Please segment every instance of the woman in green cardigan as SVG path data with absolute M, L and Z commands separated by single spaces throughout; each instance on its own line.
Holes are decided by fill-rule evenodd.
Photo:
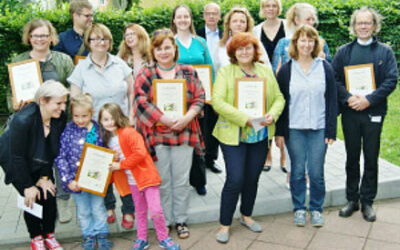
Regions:
M 258 63 L 260 53 L 258 40 L 251 33 L 237 33 L 232 39 L 228 46 L 227 51 L 230 58 L 231 64 L 221 68 L 218 72 L 213 91 L 212 104 L 215 110 L 220 115 L 213 132 L 214 136 L 219 140 L 224 157 L 226 169 L 226 180 L 222 191 L 220 213 L 220 229 L 215 237 L 219 243 L 226 243 L 229 239 L 229 231 L 235 209 L 240 195 L 241 199 L 240 210 L 241 214 L 240 223 L 254 232 L 262 232 L 260 225 L 251 218 L 257 192 L 259 178 L 268 150 L 268 140 L 273 138 L 275 131 L 275 123 L 283 109 L 285 101 L 277 83 L 271 67 Z M 253 118 L 235 107 L 235 79 L 245 77 L 266 79 L 266 114 L 260 124 L 265 127 L 256 132 L 253 127 Z

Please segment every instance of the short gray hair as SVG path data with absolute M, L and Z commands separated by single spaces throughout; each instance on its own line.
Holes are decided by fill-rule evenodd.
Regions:
M 375 10 L 369 7 L 364 6 L 354 11 L 351 17 L 350 26 L 350 34 L 355 35 L 356 37 L 355 26 L 356 22 L 356 18 L 358 14 L 363 12 L 367 12 L 371 13 L 373 17 L 373 21 L 375 28 L 372 34 L 374 36 L 378 34 L 381 29 L 382 16 Z
M 205 11 L 207 7 L 212 6 L 216 7 L 216 9 L 217 7 L 220 13 L 220 10 L 221 12 L 220 7 L 217 3 L 213 2 L 209 2 L 211 3 L 206 4 L 204 7 L 203 11 Z
M 68 95 L 69 93 L 68 89 L 62 84 L 60 82 L 53 80 L 48 80 L 41 84 L 41 85 L 36 92 L 34 97 L 34 101 L 38 104 L 39 104 L 39 99 L 43 97 L 47 100 L 48 100 L 54 97 L 62 97 Z

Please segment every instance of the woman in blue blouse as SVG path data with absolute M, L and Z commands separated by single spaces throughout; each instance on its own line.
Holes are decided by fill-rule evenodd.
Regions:
M 193 17 L 191 9 L 183 4 L 178 6 L 174 9 L 171 21 L 171 30 L 174 32 L 179 51 L 179 57 L 176 63 L 195 65 L 211 65 L 213 69 L 212 60 L 206 42 L 203 38 L 196 36 L 193 21 Z M 190 183 L 196 190 L 199 195 L 206 195 L 206 190 L 205 186 L 206 182 L 205 167 L 211 168 L 218 155 L 218 142 L 212 135 L 212 130 L 217 120 L 217 116 L 211 105 L 206 104 L 204 108 L 204 117 L 199 117 L 199 121 L 206 148 L 206 155 L 204 159 L 194 153 L 190 177 Z
M 309 209 L 311 216 L 311 224 L 315 227 L 323 226 L 324 220 L 321 214 L 325 196 L 324 163 L 327 145 L 333 143 L 336 137 L 337 94 L 334 73 L 330 64 L 318 56 L 321 49 L 321 43 L 317 31 L 309 25 L 302 25 L 295 32 L 290 44 L 289 55 L 292 59 L 281 67 L 277 76 L 278 83 L 286 101 L 284 110 L 277 124 L 276 141 L 278 145 L 286 143 L 291 161 L 290 187 L 294 209 L 294 222 L 296 226 L 304 226 L 306 222 L 306 166 L 310 181 L 310 190 Z
M 315 7 L 310 4 L 306 3 L 296 3 L 287 10 L 286 14 L 287 26 L 289 36 L 280 40 L 279 41 L 275 48 L 272 60 L 272 65 L 274 72 L 278 72 L 281 66 L 285 63 L 289 61 L 290 57 L 288 52 L 291 39 L 291 36 L 296 28 L 304 24 L 307 24 L 311 26 L 315 26 L 318 24 L 318 20 L 317 11 Z M 331 62 L 332 60 L 327 43 L 320 37 L 323 49 L 318 56 Z

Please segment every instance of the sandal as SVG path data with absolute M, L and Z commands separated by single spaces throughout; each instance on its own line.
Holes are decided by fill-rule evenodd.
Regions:
M 190 233 L 188 228 L 186 224 L 187 223 L 177 223 L 175 226 L 175 228 L 177 232 L 178 237 L 181 239 L 185 239 L 189 237 L 190 235 Z

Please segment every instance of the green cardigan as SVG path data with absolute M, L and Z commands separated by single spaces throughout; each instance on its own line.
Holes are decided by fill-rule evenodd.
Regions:
M 249 116 L 235 108 L 235 79 L 245 77 L 245 75 L 237 64 L 230 64 L 219 69 L 213 89 L 212 101 L 212 105 L 215 111 L 220 115 L 213 131 L 213 136 L 217 138 L 221 143 L 229 145 L 239 145 L 239 131 L 241 127 L 245 137 L 250 131 L 250 127 L 246 126 Z M 274 123 L 268 126 L 268 135 L 269 139 L 272 139 L 275 133 L 275 124 L 284 108 L 285 101 L 276 80 L 271 67 L 259 63 L 255 63 L 255 72 L 258 77 L 266 79 L 267 86 L 266 86 L 267 108 L 266 106 L 267 113 L 271 114 L 274 119 Z

